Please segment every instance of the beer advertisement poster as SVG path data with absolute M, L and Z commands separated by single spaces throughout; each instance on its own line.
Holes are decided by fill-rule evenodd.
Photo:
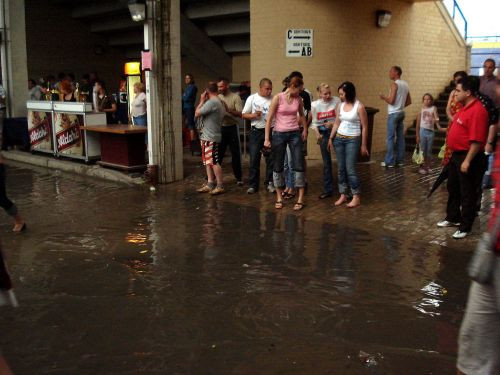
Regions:
M 83 125 L 83 116 L 74 114 L 54 112 L 55 119 L 56 145 L 58 153 L 79 156 L 85 156 L 82 132 L 81 128 Z
M 52 125 L 52 117 L 50 112 L 28 111 L 28 130 L 31 148 L 33 150 L 47 150 L 52 151 L 53 149 L 51 133 Z

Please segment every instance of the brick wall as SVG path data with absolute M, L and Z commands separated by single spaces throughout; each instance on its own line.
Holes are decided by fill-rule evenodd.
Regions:
M 106 47 L 106 39 L 102 36 L 90 32 L 90 22 L 83 20 L 71 18 L 71 7 L 49 0 L 25 0 L 26 26 L 26 40 L 28 64 L 28 76 L 36 80 L 49 74 L 57 76 L 58 72 L 74 73 L 78 79 L 85 73 L 95 71 L 99 73 L 100 78 L 106 82 L 109 90 L 117 89 L 120 76 L 123 72 L 124 64 L 127 60 L 124 53 L 118 49 Z M 104 46 L 102 54 L 95 54 L 95 45 Z
M 467 62 L 467 53 L 465 45 L 442 12 L 442 4 L 433 1 L 414 3 L 392 0 L 361 0 L 354 2 L 331 0 L 304 1 L 300 0 L 251 0 L 251 68 L 252 86 L 256 87 L 260 77 L 267 76 L 274 81 L 274 92 L 281 90 L 281 80 L 294 69 L 303 72 L 306 88 L 315 93 L 315 87 L 324 81 L 336 88 L 343 80 L 351 80 L 356 86 L 359 99 L 367 106 L 381 109 L 375 118 L 373 151 L 385 150 L 385 125 L 387 114 L 386 104 L 379 99 L 378 92 L 388 92 L 390 85 L 388 71 L 392 65 L 400 65 L 403 70 L 403 78 L 409 82 L 414 104 L 407 109 L 406 126 L 411 124 L 420 106 L 421 98 L 426 91 L 437 95 L 450 80 L 453 71 L 465 69 Z M 310 28 L 314 30 L 314 56 L 310 58 L 285 58 L 285 31 L 289 28 Z M 392 11 L 392 19 L 389 27 L 383 29 L 375 27 L 375 13 L 378 8 Z M 319 150 L 311 136 L 309 140 L 309 158 L 320 158 Z

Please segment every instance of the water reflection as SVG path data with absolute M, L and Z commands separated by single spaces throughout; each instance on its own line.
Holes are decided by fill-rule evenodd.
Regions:
M 92 180 L 66 178 L 20 169 L 12 171 L 12 179 L 22 193 L 22 207 L 36 225 L 22 237 L 8 237 L 6 247 L 17 285 L 21 306 L 7 329 L 2 329 L 2 340 L 7 343 L 26 342 L 24 346 L 12 345 L 9 354 L 20 373 L 29 373 L 35 367 L 41 371 L 78 374 L 99 373 L 170 373 L 174 367 L 179 374 L 272 373 L 302 374 L 313 373 L 368 373 L 358 356 L 361 351 L 376 357 L 375 373 L 407 374 L 408 362 L 415 366 L 415 373 L 449 373 L 454 367 L 455 348 L 452 343 L 458 326 L 465 298 L 466 283 L 457 270 L 464 270 L 468 257 L 449 249 L 420 242 L 413 237 L 385 231 L 382 225 L 367 227 L 353 220 L 335 224 L 285 210 L 272 211 L 227 203 L 223 197 L 200 196 L 166 187 L 156 191 L 136 190 Z M 120 197 L 121 205 L 109 200 L 110 195 Z M 74 358 L 86 358 L 75 367 Z

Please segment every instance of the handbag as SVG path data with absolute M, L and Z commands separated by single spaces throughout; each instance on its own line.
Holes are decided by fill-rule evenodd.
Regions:
M 418 145 L 417 145 L 414 150 L 412 158 L 413 162 L 419 165 L 423 163 L 424 162 L 424 158 L 423 151 L 421 151 Z
M 496 256 L 494 249 L 500 225 L 500 214 L 498 214 L 492 231 L 484 233 L 479 241 L 470 261 L 467 269 L 469 277 L 473 280 L 481 284 L 490 284 L 492 281 L 494 269 L 496 262 Z

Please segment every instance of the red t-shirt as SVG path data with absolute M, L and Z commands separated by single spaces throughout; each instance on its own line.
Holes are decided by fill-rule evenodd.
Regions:
M 483 150 L 487 139 L 489 118 L 487 112 L 482 105 L 479 100 L 475 99 L 470 103 L 455 114 L 447 137 L 447 144 L 452 151 L 469 151 L 471 141 L 478 142 L 481 144 L 481 150 Z

